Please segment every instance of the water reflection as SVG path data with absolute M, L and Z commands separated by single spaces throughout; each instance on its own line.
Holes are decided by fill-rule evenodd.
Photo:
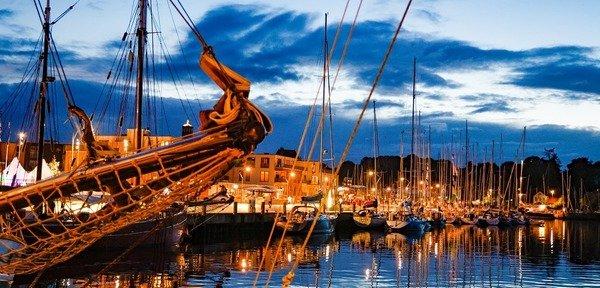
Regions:
M 274 257 L 279 241 L 267 248 L 263 247 L 266 239 L 247 235 L 224 239 L 211 239 L 211 244 L 189 246 L 182 252 L 165 252 L 164 247 L 140 250 L 98 275 L 117 256 L 109 251 L 90 251 L 65 265 L 46 271 L 37 283 L 50 287 L 80 287 L 92 279 L 91 287 L 252 287 L 262 256 L 266 259 L 259 273 L 258 286 L 280 287 L 282 278 L 292 266 L 293 262 L 299 260 L 294 283 L 301 286 L 318 287 L 349 287 L 500 286 L 518 287 L 541 286 L 577 286 L 597 285 L 600 281 L 600 226 L 596 223 L 549 221 L 542 227 L 523 227 L 508 229 L 447 226 L 443 229 L 417 235 L 389 234 L 378 232 L 358 232 L 350 235 L 322 236 L 311 239 L 305 250 L 301 249 L 303 239 L 299 237 L 286 237 L 282 242 L 278 258 Z M 16 287 L 26 286 L 33 278 L 16 278 Z

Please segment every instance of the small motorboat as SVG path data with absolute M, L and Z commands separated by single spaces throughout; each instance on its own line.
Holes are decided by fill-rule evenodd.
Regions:
M 363 209 L 353 214 L 353 221 L 356 226 L 361 229 L 373 230 L 380 229 L 384 228 L 386 224 L 386 218 L 382 215 L 377 212 L 376 209 L 378 206 L 378 202 L 376 198 L 375 200 L 368 202 L 363 205 Z
M 466 225 L 476 225 L 478 222 L 478 218 L 475 213 L 471 212 L 464 215 L 464 216 L 460 218 L 461 222 L 461 224 Z
M 449 223 L 456 226 L 461 226 L 463 223 L 461 217 L 455 217 L 451 220 L 453 221 L 448 220 L 448 224 Z
M 402 215 L 396 219 L 388 220 L 386 222 L 388 226 L 390 231 L 395 232 L 405 233 L 410 232 L 424 232 L 431 226 L 423 219 L 413 214 L 406 215 Z
M 511 225 L 529 225 L 530 223 L 530 221 L 528 217 L 524 214 L 520 212 L 516 211 L 512 211 L 509 216 L 510 221 Z
M 276 226 L 280 231 L 286 230 L 286 233 L 295 234 L 307 234 L 309 231 L 313 221 L 315 221 L 315 217 L 319 214 L 315 226 L 312 232 L 314 234 L 318 234 L 333 233 L 335 229 L 335 223 L 337 219 L 337 215 L 330 215 L 322 213 L 317 213 L 318 209 L 314 206 L 302 205 L 294 206 L 288 215 L 283 215 L 277 218 Z
M 431 227 L 436 228 L 444 227 L 447 221 L 442 211 L 438 209 L 434 209 L 430 211 L 429 212 L 430 216 L 428 220 L 428 225 L 429 223 Z
M 292 234 L 308 234 L 312 225 L 313 221 L 316 221 L 312 234 L 322 234 L 333 233 L 335 229 L 335 224 L 337 220 L 337 215 L 320 213 L 318 208 L 323 197 L 323 193 L 320 192 L 314 195 L 301 197 L 301 202 L 304 205 L 298 205 L 293 207 L 289 214 L 280 216 L 276 220 L 276 227 L 280 230 Z
M 500 223 L 500 217 L 496 214 L 490 211 L 486 211 L 482 216 L 478 218 L 477 225 L 482 226 L 498 226 Z

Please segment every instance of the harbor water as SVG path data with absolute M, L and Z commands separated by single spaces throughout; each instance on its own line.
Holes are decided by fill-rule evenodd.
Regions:
M 303 236 L 284 237 L 279 250 L 280 238 L 275 234 L 273 242 L 265 248 L 270 226 L 265 231 L 203 236 L 199 242 L 180 247 L 141 247 L 119 259 L 123 251 L 87 251 L 63 265 L 47 270 L 35 280 L 35 276 L 14 278 L 14 287 L 26 287 L 34 281 L 41 287 L 169 287 L 252 287 L 256 280 L 256 287 L 281 287 L 283 278 L 295 262 L 299 264 L 291 287 L 600 287 L 600 225 L 596 222 L 584 222 L 552 220 L 540 226 L 504 228 L 463 226 L 457 227 L 450 225 L 420 235 L 386 234 L 382 232 L 346 231 L 339 229 L 334 235 L 316 235 L 309 240 L 306 248 L 302 250 Z M 265 262 L 257 273 L 263 257 Z

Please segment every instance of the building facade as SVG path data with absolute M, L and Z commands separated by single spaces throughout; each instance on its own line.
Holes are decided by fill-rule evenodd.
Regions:
M 318 193 L 321 189 L 334 188 L 337 184 L 333 176 L 330 168 L 320 165 L 315 161 L 311 161 L 297 160 L 293 157 L 271 154 L 251 154 L 232 168 L 220 181 L 220 182 L 212 187 L 210 193 L 216 192 L 221 185 L 225 186 L 237 199 L 242 201 L 250 196 L 247 194 L 264 194 L 260 197 L 267 197 L 277 202 L 286 201 L 297 201 L 302 196 L 312 195 Z

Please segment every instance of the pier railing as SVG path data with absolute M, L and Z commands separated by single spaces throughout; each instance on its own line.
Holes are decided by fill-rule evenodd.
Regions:
M 188 207 L 188 214 L 213 214 L 217 213 L 222 214 L 249 214 L 258 213 L 262 214 L 269 213 L 285 213 L 291 210 L 294 206 L 301 205 L 300 203 L 276 204 L 269 205 L 267 202 L 262 202 L 254 204 L 234 202 L 228 205 L 224 204 L 221 206 L 211 208 L 207 208 L 207 206 Z M 340 205 L 335 205 L 325 211 L 328 213 L 352 213 L 361 210 L 359 206 L 351 204 L 344 204 Z M 396 205 L 388 207 L 384 204 L 379 207 L 379 211 L 386 212 L 396 212 L 397 210 Z

